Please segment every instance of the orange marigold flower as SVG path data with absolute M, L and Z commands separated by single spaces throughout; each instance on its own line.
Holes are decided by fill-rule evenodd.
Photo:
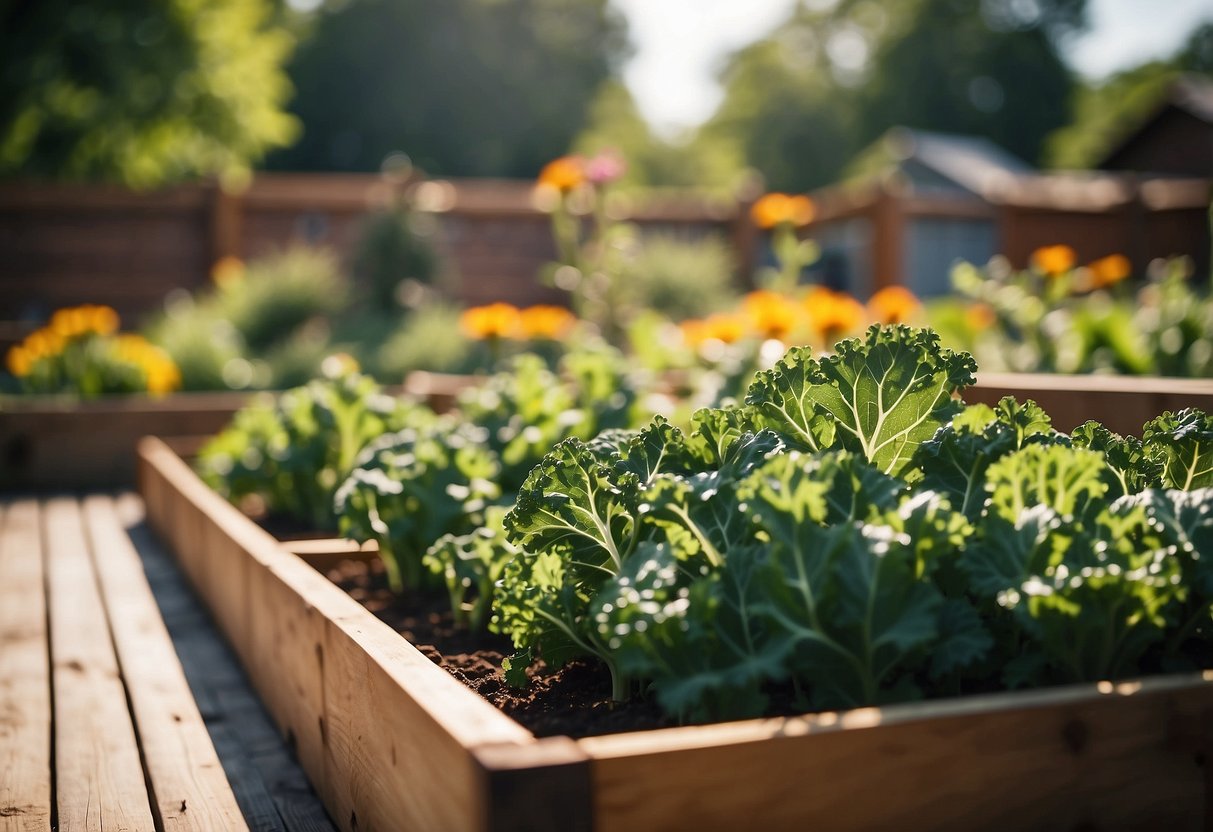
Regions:
M 61 333 L 50 327 L 34 331 L 24 339 L 23 346 L 29 354 L 32 362 L 43 358 L 52 357 L 59 354 L 66 345 L 66 339 Z
M 698 348 L 707 338 L 707 330 L 705 322 L 699 319 L 687 319 L 678 324 L 684 343 L 693 348 Z
M 519 311 L 519 323 L 522 336 L 529 339 L 538 339 L 557 340 L 566 335 L 576 322 L 576 317 L 566 308 L 553 305 L 535 305 Z
M 745 334 L 745 322 L 736 315 L 718 314 L 710 316 L 703 321 L 704 329 L 704 340 L 716 340 L 726 344 L 731 344 L 740 340 Z
M 864 307 L 854 297 L 842 292 L 837 292 L 821 287 L 815 287 L 806 297 L 805 303 L 814 329 L 822 341 L 828 346 L 858 328 L 863 322 L 865 315 Z
M 986 303 L 972 303 L 965 309 L 964 318 L 967 326 L 973 331 L 981 331 L 993 326 L 997 319 L 995 311 Z
M 518 309 L 510 304 L 499 302 L 483 306 L 469 308 L 461 314 L 459 324 L 465 335 L 474 339 L 483 340 L 518 337 L 520 330 L 520 314 Z
M 752 329 L 763 337 L 781 340 L 785 340 L 798 324 L 798 310 L 795 303 L 789 298 L 779 293 L 766 290 L 760 290 L 747 294 L 743 300 L 743 309 Z
M 873 294 L 868 303 L 868 311 L 871 318 L 878 323 L 887 324 L 896 324 L 905 323 L 915 316 L 921 304 L 914 294 L 904 287 L 895 285 L 885 287 Z
M 118 314 L 113 308 L 106 305 L 93 305 L 88 307 L 91 329 L 99 335 L 111 335 L 118 330 L 120 323 L 120 318 Z
M 584 160 L 577 156 L 562 156 L 550 162 L 541 170 L 537 182 L 538 187 L 553 189 L 563 194 L 571 191 L 580 185 L 585 181 Z
M 1061 244 L 1042 247 L 1033 252 L 1031 259 L 1034 266 L 1043 273 L 1051 277 L 1067 273 L 1074 268 L 1077 258 L 1074 249 L 1067 245 Z
M 17 378 L 21 378 L 29 374 L 34 362 L 29 352 L 22 345 L 16 345 L 10 348 L 6 356 L 6 366 L 10 373 Z
M 812 201 L 805 195 L 792 196 L 784 193 L 773 192 L 763 196 L 756 201 L 751 208 L 751 218 L 759 228 L 769 229 L 782 224 L 797 226 L 807 225 L 813 218 L 815 211 Z
M 1091 273 L 1093 286 L 1099 288 L 1110 286 L 1122 281 L 1131 275 L 1132 267 L 1127 257 L 1121 254 L 1112 254 L 1090 263 L 1088 267 Z

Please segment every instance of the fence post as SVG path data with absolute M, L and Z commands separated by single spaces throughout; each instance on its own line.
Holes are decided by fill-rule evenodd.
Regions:
M 207 266 L 207 272 L 216 262 L 225 257 L 241 257 L 242 251 L 243 191 L 237 192 L 217 180 L 211 187 L 209 226 L 210 250 L 210 262 Z

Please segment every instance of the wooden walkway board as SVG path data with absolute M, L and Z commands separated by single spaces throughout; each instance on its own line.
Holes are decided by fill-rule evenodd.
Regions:
M 309 792 L 268 725 L 258 734 L 245 728 L 256 723 L 242 717 L 214 739 L 203 713 L 209 693 L 195 694 L 181 663 L 175 643 L 143 565 L 152 539 L 138 521 L 142 508 L 130 497 L 0 498 L 0 832 L 49 832 L 53 830 L 131 830 L 135 832 L 218 832 L 332 830 L 316 801 L 296 801 L 290 791 L 305 795 Z M 270 770 L 283 781 L 271 799 L 261 772 L 250 772 L 239 788 L 246 799 L 239 803 L 224 765 L 235 755 L 274 758 Z M 228 692 L 248 687 L 228 657 Z M 196 647 L 210 624 L 202 619 L 190 635 Z M 221 723 L 228 705 L 210 699 L 209 704 Z M 249 813 L 249 795 L 261 793 L 260 812 Z M 222 742 L 228 750 L 223 762 L 215 748 Z M 170 605 L 192 602 L 177 596 L 167 600 Z M 223 650 L 211 629 L 211 644 Z
M 84 501 L 84 511 L 100 584 L 140 740 L 159 828 L 167 830 L 247 829 L 185 677 L 136 552 L 116 515 L 112 499 L 92 496 Z
M 61 828 L 77 830 L 141 830 L 154 828 L 138 746 L 103 604 L 98 589 L 78 502 L 67 497 L 48 500 L 44 520 L 46 539 L 54 702 L 54 735 L 58 821 Z
M 51 695 L 48 659 L 43 563 L 39 525 L 39 506 L 31 499 L 0 505 L 0 832 L 28 832 L 51 829 Z

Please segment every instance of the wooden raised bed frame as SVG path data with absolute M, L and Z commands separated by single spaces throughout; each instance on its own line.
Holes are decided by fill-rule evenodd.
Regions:
M 164 442 L 147 438 L 139 447 L 141 486 L 150 523 L 174 551 L 234 648 L 336 822 L 345 830 L 590 830 L 607 831 L 838 827 L 880 829 L 923 824 L 935 829 L 966 830 L 992 824 L 1005 829 L 1209 828 L 1213 820 L 1208 759 L 1213 731 L 1213 672 L 819 714 L 622 734 L 586 739 L 536 738 L 435 665 L 333 584 L 210 490 Z

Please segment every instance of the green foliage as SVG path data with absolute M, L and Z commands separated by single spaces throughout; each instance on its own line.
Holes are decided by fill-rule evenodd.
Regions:
M 716 236 L 691 240 L 669 235 L 652 235 L 641 238 L 636 256 L 629 266 L 626 279 L 631 304 L 636 307 L 655 311 L 675 321 L 705 316 L 737 304 L 737 294 L 733 276 L 734 268 L 732 248 Z
M 1213 417 L 1194 409 L 1185 409 L 1177 413 L 1166 412 L 1143 427 L 1144 450 L 1147 456 L 1161 467 L 1162 484 L 1166 487 L 1189 491 L 1213 486 Z
M 216 286 L 193 297 L 170 299 L 163 316 L 149 326 L 149 337 L 165 349 L 181 368 L 184 390 L 292 387 L 318 376 L 322 360 L 333 350 L 331 334 L 332 321 L 347 308 L 350 292 L 333 251 L 296 246 L 251 260 L 246 266 L 236 261 L 222 261 L 216 268 Z
M 199 175 L 243 173 L 269 149 L 285 145 L 296 136 L 299 124 L 282 110 L 291 89 L 281 67 L 293 48 L 293 37 L 275 16 L 275 4 L 266 0 L 216 0 L 212 2 L 129 0 L 120 3 L 84 4 L 53 0 L 47 2 L 7 4 L 0 14 L 0 47 L 6 58 L 0 78 L 0 174 L 114 181 L 136 187 L 151 187 Z
M 310 22 L 310 36 L 300 47 L 288 69 L 297 91 L 292 108 L 306 128 L 300 142 L 269 160 L 272 167 L 290 170 L 376 170 L 388 154 L 404 150 L 426 172 L 446 176 L 533 176 L 545 162 L 565 151 L 585 121 L 588 102 L 624 49 L 623 25 L 604 0 L 525 0 L 506 4 L 492 0 L 453 0 L 437 3 L 414 0 L 353 0 L 321 6 Z
M 827 4 L 800 4 L 772 35 L 735 53 L 722 72 L 726 96 L 701 134 L 703 141 L 735 147 L 745 163 L 761 170 L 772 190 L 801 191 L 836 182 L 850 160 L 892 126 L 985 135 L 1026 160 L 1038 159 L 1045 135 L 1064 124 L 1069 116 L 1066 100 L 1074 81 L 1060 57 L 1059 45 L 1066 34 L 1082 27 L 1085 2 L 1081 0 L 1049 0 L 1033 4 L 1032 13 L 1025 15 L 1023 6 L 1012 2 L 957 3 L 950 0 L 915 0 L 877 7 L 862 0 L 843 0 Z
M 835 354 L 814 360 L 808 348 L 794 348 L 771 370 L 758 373 L 746 396 L 746 403 L 758 412 L 764 424 L 792 436 L 794 445 L 811 451 L 839 447 L 860 453 L 886 473 L 897 474 L 906 466 L 918 446 L 949 420 L 959 407 L 951 397 L 958 389 L 971 385 L 976 367 L 970 356 L 939 349 L 938 336 L 927 330 L 913 330 L 904 326 L 885 328 L 873 326 L 864 339 L 848 339 L 837 344 Z
M 1003 258 L 995 258 L 984 269 L 960 262 L 950 275 L 958 297 L 934 303 L 928 313 L 932 324 L 940 328 L 949 347 L 971 351 L 983 367 L 993 371 L 1128 374 L 1207 378 L 1213 371 L 1213 302 L 1207 289 L 1191 281 L 1191 263 L 1181 258 L 1152 264 L 1145 282 L 1133 285 L 1126 260 L 1121 271 L 1106 275 L 1107 261 L 1052 274 L 1037 268 L 1014 270 Z
M 416 370 L 457 373 L 474 369 L 474 346 L 459 330 L 460 310 L 454 306 L 438 302 L 427 304 L 412 311 L 379 347 L 374 356 L 375 364 L 385 378 L 401 378 Z
M 431 225 L 403 200 L 365 218 L 362 223 L 353 268 L 356 278 L 365 288 L 367 299 L 373 309 L 382 311 L 398 309 L 402 304 L 401 289 L 407 286 L 431 287 L 437 279 L 439 262 L 433 246 Z
M 333 501 L 338 487 L 350 472 L 363 445 L 386 432 L 433 417 L 428 411 L 382 394 L 372 378 L 346 371 L 334 378 L 319 379 L 281 394 L 272 405 L 256 405 L 238 413 L 232 424 L 201 449 L 196 466 L 201 478 L 234 503 L 256 495 L 269 511 L 283 514 L 322 530 L 337 530 L 337 521 Z
M 433 573 L 441 576 L 448 591 L 456 624 L 470 630 L 482 630 L 487 623 L 495 584 L 501 577 L 506 565 L 521 554 L 505 536 L 503 523 L 506 511 L 505 506 L 491 505 L 485 509 L 483 525 L 465 534 L 445 534 L 430 546 L 421 563 Z
M 790 684 L 813 707 L 847 707 L 917 698 L 931 693 L 1124 677 L 1148 665 L 1191 666 L 1213 635 L 1213 488 L 1187 492 L 1157 488 L 1167 452 L 1182 460 L 1207 416 L 1160 417 L 1143 445 L 1088 424 L 1069 437 L 1056 432 L 1038 406 L 1005 399 L 995 406 L 951 407 L 951 386 L 970 383 L 972 360 L 943 354 L 933 336 L 890 327 L 848 347 L 828 366 L 794 350 L 773 374 L 759 375 L 749 405 L 696 412 L 687 435 L 658 420 L 640 434 L 609 433 L 589 443 L 567 439 L 532 471 L 505 523 L 506 533 L 521 554 L 503 567 L 493 626 L 512 637 L 520 651 L 510 664 L 510 680 L 524 683 L 526 664 L 539 656 L 555 666 L 574 656 L 597 656 L 611 669 L 617 699 L 643 682 L 666 711 L 690 719 L 760 715 L 771 683 Z M 915 436 L 920 417 L 932 421 L 933 436 L 888 459 L 865 451 L 879 431 L 857 414 L 888 411 L 890 388 L 898 394 L 925 392 L 904 432 Z M 857 423 L 853 447 L 836 439 Z M 850 382 L 864 375 L 892 384 Z M 843 424 L 831 434 L 821 423 Z
M 445 420 L 380 436 L 362 448 L 348 476 L 334 494 L 334 508 L 340 519 L 340 533 L 360 542 L 376 540 L 393 589 L 421 588 L 427 565 L 423 562 L 427 551 L 447 535 L 467 535 L 483 524 L 485 507 L 501 495 L 495 481 L 499 470 L 495 456 L 483 445 L 484 431 L 465 424 L 451 425 Z M 462 599 L 453 609 L 462 611 Z
M 921 472 L 923 486 L 948 495 L 962 513 L 974 521 L 984 510 L 987 494 L 984 488 L 988 467 L 995 461 L 1030 444 L 1065 443 L 1065 437 L 1052 430 L 1050 418 L 1032 401 L 1022 405 L 1007 396 L 993 409 L 983 405 L 969 406 L 921 446 L 915 458 L 914 467 Z

